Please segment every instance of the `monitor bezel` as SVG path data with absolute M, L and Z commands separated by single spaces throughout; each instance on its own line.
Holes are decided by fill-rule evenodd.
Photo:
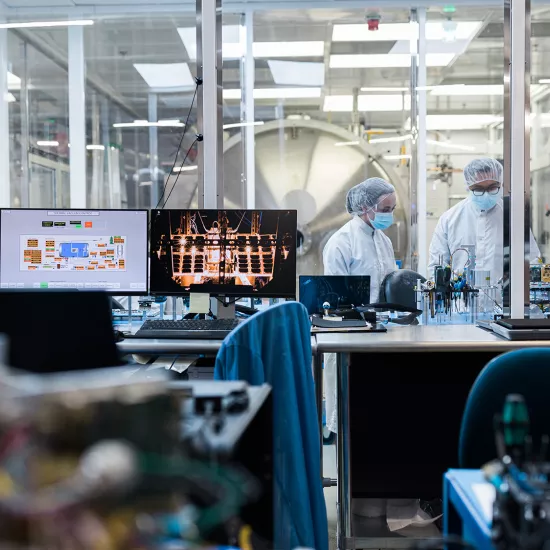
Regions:
M 146 287 L 144 290 L 130 291 L 125 291 L 121 289 L 114 291 L 110 289 L 91 288 L 87 290 L 81 289 L 74 289 L 79 292 L 88 292 L 99 291 L 104 292 L 110 296 L 145 296 L 149 294 L 149 270 L 150 248 L 149 239 L 150 213 L 150 209 L 119 209 L 97 208 L 34 208 L 0 208 L 0 261 L 1 263 L 2 241 L 1 235 L 2 233 L 2 228 L 3 212 L 15 210 L 22 211 L 87 211 L 110 212 L 146 212 L 146 218 L 145 230 L 146 242 Z M 27 291 L 31 290 L 39 292 L 46 292 L 70 290 L 73 289 L 38 289 L 20 288 L 11 290 Z
M 205 212 L 216 212 L 220 211 L 231 212 L 240 212 L 244 211 L 253 212 L 291 212 L 295 213 L 296 219 L 296 232 L 294 246 L 295 249 L 293 270 L 294 274 L 294 288 L 293 292 L 283 293 L 252 293 L 232 292 L 232 287 L 227 285 L 229 292 L 205 292 L 214 297 L 249 298 L 287 298 L 296 299 L 297 241 L 298 226 L 296 209 L 275 209 L 253 208 L 200 208 L 171 208 L 167 209 L 155 208 L 150 210 L 149 252 L 149 262 L 151 262 L 152 254 L 152 241 L 151 237 L 153 221 L 153 214 L 158 211 L 173 212 L 179 212 L 183 211 L 194 212 L 198 211 Z M 153 289 L 152 280 L 152 269 L 150 264 L 149 293 L 153 296 L 167 296 L 188 297 L 192 292 L 187 290 L 179 292 L 156 290 Z

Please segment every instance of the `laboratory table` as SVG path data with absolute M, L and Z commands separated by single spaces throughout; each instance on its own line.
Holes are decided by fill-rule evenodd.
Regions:
M 446 469 L 457 466 L 459 428 L 465 402 L 473 381 L 488 361 L 506 351 L 529 347 L 549 347 L 550 341 L 508 341 L 490 332 L 472 325 L 428 325 L 424 326 L 390 326 L 387 333 L 322 333 L 316 335 L 315 371 L 321 369 L 323 353 L 338 354 L 337 372 L 338 433 L 337 438 L 338 475 L 338 546 L 341 550 L 360 548 L 396 548 L 409 546 L 410 540 L 390 533 L 368 536 L 364 518 L 352 515 L 351 498 L 423 498 L 427 500 L 441 496 L 441 480 Z

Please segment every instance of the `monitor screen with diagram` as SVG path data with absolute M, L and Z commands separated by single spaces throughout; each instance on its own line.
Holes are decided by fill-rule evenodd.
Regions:
M 274 297 L 293 297 L 296 292 L 296 255 L 297 211 L 286 210 L 152 210 L 151 215 L 151 272 L 150 289 L 152 293 L 171 295 L 199 292 L 215 295 Z
M 1 209 L 0 214 L 0 289 L 50 289 L 103 290 L 116 295 L 146 294 L 148 278 L 148 212 L 144 210 L 77 210 L 45 209 Z

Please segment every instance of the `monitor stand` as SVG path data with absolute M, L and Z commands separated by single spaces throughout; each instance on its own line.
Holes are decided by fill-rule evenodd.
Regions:
M 235 301 L 227 302 L 225 296 L 219 296 L 218 298 L 214 297 L 210 297 L 211 310 L 214 316 L 219 319 L 235 319 Z

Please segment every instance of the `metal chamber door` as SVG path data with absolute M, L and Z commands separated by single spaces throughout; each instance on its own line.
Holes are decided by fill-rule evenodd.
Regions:
M 405 182 L 393 168 L 382 161 L 379 154 L 365 141 L 361 140 L 355 146 L 348 143 L 358 142 L 359 138 L 346 130 L 327 123 L 310 120 L 279 120 L 255 128 L 255 207 L 259 209 L 287 208 L 297 210 L 299 227 L 298 274 L 323 274 L 322 250 L 329 237 L 350 219 L 345 208 L 345 198 L 349 189 L 369 177 L 383 177 L 397 188 L 398 204 L 395 214 L 395 225 L 386 232 L 393 242 L 396 259 L 406 260 L 409 246 L 408 237 L 409 203 L 408 176 Z M 227 140 L 224 147 L 224 176 L 225 206 L 229 208 L 243 208 L 245 204 L 245 187 L 241 177 L 243 162 L 242 140 L 240 132 Z

